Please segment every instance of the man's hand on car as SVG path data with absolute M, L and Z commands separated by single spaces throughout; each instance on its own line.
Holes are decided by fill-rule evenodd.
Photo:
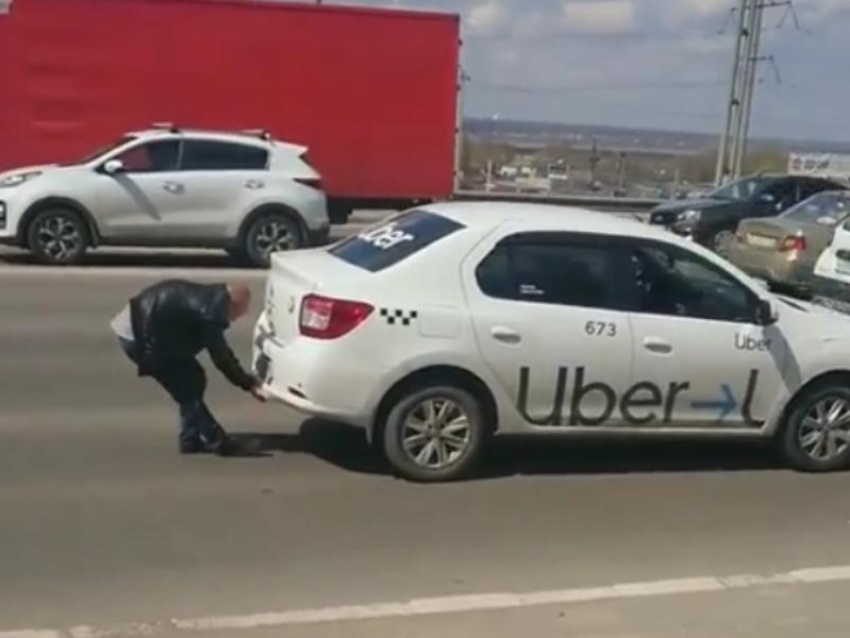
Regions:
M 255 385 L 249 391 L 252 396 L 257 400 L 261 402 L 267 402 L 268 396 L 264 390 L 261 385 Z

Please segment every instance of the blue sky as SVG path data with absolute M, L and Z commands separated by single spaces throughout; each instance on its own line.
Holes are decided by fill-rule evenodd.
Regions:
M 465 67 L 471 79 L 466 88 L 465 110 L 468 115 L 593 124 L 622 125 L 715 132 L 721 127 L 730 76 L 734 28 L 731 10 L 740 0 L 348 0 L 338 3 L 448 10 L 463 15 Z M 780 82 L 771 64 L 761 64 L 753 127 L 755 135 L 850 141 L 850 0 L 796 0 L 794 4 L 802 28 L 798 30 L 784 8 L 771 9 L 766 16 L 763 55 L 775 56 Z

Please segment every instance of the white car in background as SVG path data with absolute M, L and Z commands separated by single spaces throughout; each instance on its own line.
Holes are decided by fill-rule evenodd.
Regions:
M 101 245 L 223 248 L 257 266 L 267 266 L 271 253 L 325 242 L 329 229 L 326 199 L 319 174 L 306 162 L 306 148 L 274 140 L 265 132 L 237 134 L 189 130 L 166 127 L 131 133 L 76 163 L 24 168 L 0 174 L 0 242 L 29 249 L 43 264 L 79 263 L 87 249 Z
M 776 439 L 792 467 L 810 471 L 834 471 L 850 465 L 850 320 L 841 314 L 772 295 L 764 287 L 709 251 L 657 228 L 613 216 L 573 209 L 522 204 L 458 203 L 433 205 L 401 214 L 380 226 L 325 249 L 275 255 L 268 279 L 266 306 L 255 329 L 254 369 L 271 395 L 303 412 L 360 426 L 385 453 L 397 474 L 421 481 L 454 479 L 468 470 L 491 434 L 607 434 L 703 436 Z
M 822 251 L 815 264 L 814 273 L 817 277 L 833 282 L 850 286 L 850 220 L 843 222 L 834 232 L 831 243 Z

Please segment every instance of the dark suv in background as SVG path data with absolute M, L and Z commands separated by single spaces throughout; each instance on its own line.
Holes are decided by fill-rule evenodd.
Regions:
M 662 204 L 651 212 L 649 219 L 651 224 L 664 226 L 676 233 L 688 237 L 722 255 L 727 255 L 738 224 L 743 218 L 774 217 L 800 202 L 822 191 L 843 189 L 847 187 L 835 181 L 815 177 L 780 175 L 756 175 L 743 178 L 713 191 L 703 198 Z

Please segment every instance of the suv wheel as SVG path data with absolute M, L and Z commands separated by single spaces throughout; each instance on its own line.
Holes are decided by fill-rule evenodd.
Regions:
M 276 252 L 295 250 L 301 247 L 303 243 L 303 239 L 300 227 L 290 214 L 275 212 L 270 212 L 259 216 L 250 224 L 245 235 L 244 253 L 252 264 L 256 266 L 266 268 L 270 265 L 271 255 Z
M 828 472 L 850 468 L 850 388 L 835 381 L 825 383 L 808 391 L 796 402 L 787 419 L 782 442 L 784 454 L 795 469 L 813 472 Z
M 40 262 L 53 265 L 65 265 L 79 263 L 87 250 L 89 243 L 88 232 L 85 224 L 78 213 L 70 209 L 62 208 L 51 208 L 42 211 L 34 217 L 27 230 L 27 247 Z
M 467 391 L 451 386 L 435 386 L 411 390 L 397 402 L 388 415 L 383 432 L 384 452 L 395 472 L 403 478 L 419 482 L 433 482 L 455 480 L 467 473 L 479 457 L 485 442 L 487 431 L 482 407 L 478 399 Z

